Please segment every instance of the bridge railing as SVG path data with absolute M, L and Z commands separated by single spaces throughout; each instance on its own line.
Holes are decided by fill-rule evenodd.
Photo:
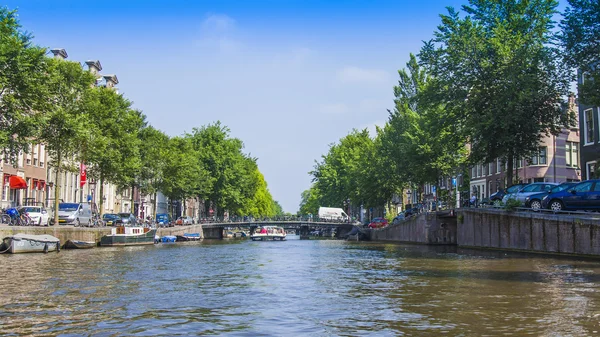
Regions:
M 233 216 L 228 217 L 216 217 L 202 218 L 198 219 L 197 223 L 201 224 L 220 223 L 236 223 L 259 222 L 263 223 L 266 222 L 270 222 L 274 223 L 281 222 L 320 222 L 339 223 L 344 222 L 353 223 L 350 221 L 343 221 L 340 219 L 331 219 L 315 217 L 301 216 L 291 216 L 269 217 Z

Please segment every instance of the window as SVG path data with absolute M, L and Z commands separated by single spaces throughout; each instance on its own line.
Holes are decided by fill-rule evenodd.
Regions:
M 531 157 L 531 164 L 534 165 L 546 165 L 547 161 L 547 147 L 540 147 L 537 154 Z
M 593 190 L 595 192 L 600 192 L 600 183 L 596 183 Z
M 40 162 L 39 165 L 42 169 L 44 166 L 44 162 Z
M 566 165 L 572 167 L 578 167 L 578 151 L 579 143 L 575 142 L 566 142 Z
M 488 174 L 487 170 L 488 166 L 487 164 L 483 164 L 481 165 L 482 167 L 482 176 L 486 176 Z
M 27 165 L 31 165 L 31 160 L 28 156 L 28 158 L 26 158 L 26 163 Z
M 586 145 L 591 144 L 594 142 L 594 132 L 593 115 L 593 111 L 592 109 L 588 109 L 584 111 L 584 123 L 585 139 L 585 143 Z
M 577 185 L 575 185 L 573 189 L 577 192 L 589 192 L 593 183 L 594 182 L 584 182 Z
M 500 159 L 497 159 L 497 164 L 496 173 L 501 173 L 501 164 L 502 164 Z
M 534 177 L 533 182 L 544 182 L 544 178 L 535 178 Z
M 586 165 L 586 177 L 587 179 L 591 179 L 595 177 L 595 168 L 596 162 L 594 161 L 590 162 L 587 162 Z
M 492 175 L 493 173 L 493 165 L 494 167 L 493 163 L 490 162 L 488 165 L 488 175 Z
M 481 177 L 481 170 L 482 172 L 481 168 L 482 169 L 481 165 L 477 165 L 477 177 Z
M 38 165 L 38 159 L 34 157 L 33 160 L 33 165 L 36 166 Z

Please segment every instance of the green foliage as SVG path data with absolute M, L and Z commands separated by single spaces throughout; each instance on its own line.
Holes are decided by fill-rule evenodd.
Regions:
M 522 207 L 521 203 L 517 200 L 513 198 L 509 198 L 505 204 L 504 204 L 503 208 L 509 211 L 514 211 L 516 208 L 521 207 Z
M 321 198 L 320 192 L 314 183 L 308 190 L 303 191 L 301 197 L 301 201 L 299 209 L 299 215 L 306 215 L 311 214 L 316 215 L 318 214 L 318 210 L 321 205 L 320 197 Z
M 10 11 L 6 8 L 0 6 L 0 98 L 0 148 L 7 160 L 15 164 L 17 156 L 20 151 L 27 152 L 31 139 L 39 135 L 40 118 L 51 103 L 47 98 L 48 64 L 44 49 L 33 45 L 31 35 L 21 30 L 16 11 Z
M 567 69 L 558 61 L 558 51 L 550 46 L 554 36 L 551 30 L 554 23 L 552 19 L 557 3 L 553 0 L 534 0 L 530 1 L 508 0 L 471 0 L 468 6 L 463 6 L 464 15 L 460 16 L 453 8 L 449 8 L 447 15 L 442 15 L 442 22 L 433 40 L 425 44 L 419 56 L 426 69 L 436 79 L 431 82 L 435 100 L 445 104 L 445 109 L 457 127 L 456 131 L 464 137 L 471 145 L 470 159 L 472 163 L 489 162 L 497 158 L 506 158 L 508 165 L 508 181 L 512 180 L 513 158 L 529 158 L 537 149 L 543 137 L 552 134 L 557 134 L 562 126 L 568 123 L 568 116 L 563 113 L 563 98 L 568 92 L 570 76 Z
M 600 105 L 600 67 L 600 45 L 598 42 L 598 36 L 600 36 L 600 3 L 596 0 L 568 0 L 570 6 L 565 11 L 563 19 L 560 24 L 562 31 L 560 35 L 560 39 L 564 52 L 564 57 L 566 61 L 571 67 L 580 69 L 585 75 L 584 83 L 580 83 L 579 88 L 579 98 L 580 102 L 589 105 Z

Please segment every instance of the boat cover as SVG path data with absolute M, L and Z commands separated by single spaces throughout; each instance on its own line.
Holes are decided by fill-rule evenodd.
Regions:
M 184 233 L 183 236 L 186 237 L 200 237 L 200 233 Z
M 53 236 L 45 234 L 42 235 L 24 234 L 19 233 L 19 234 L 12 235 L 4 238 L 5 239 L 12 238 L 12 239 L 17 241 L 24 240 L 30 240 L 45 243 L 57 243 L 61 241 L 57 238 Z

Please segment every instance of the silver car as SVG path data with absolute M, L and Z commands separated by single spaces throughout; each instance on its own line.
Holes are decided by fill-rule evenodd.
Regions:
M 510 199 L 518 200 L 521 205 L 524 205 L 526 198 L 532 195 L 537 193 L 550 191 L 553 188 L 559 184 L 557 183 L 540 182 L 538 183 L 533 183 L 520 188 L 517 192 L 508 194 L 504 196 L 502 201 L 504 205 Z

